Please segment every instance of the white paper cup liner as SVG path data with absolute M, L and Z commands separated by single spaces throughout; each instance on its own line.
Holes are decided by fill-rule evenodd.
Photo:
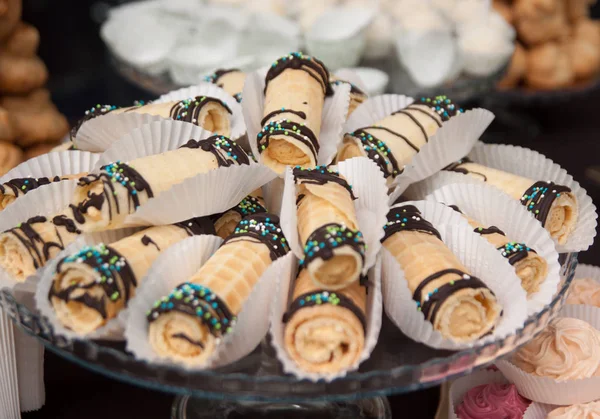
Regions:
M 284 178 L 277 177 L 263 186 L 263 190 L 265 203 L 267 208 L 269 212 L 279 215 L 281 212 L 282 201 L 284 186 Z
M 148 322 L 146 316 L 147 310 L 151 309 L 154 302 L 171 292 L 174 288 L 190 279 L 204 264 L 218 248 L 223 241 L 215 236 L 197 236 L 185 240 L 171 247 L 156 261 L 131 304 L 125 334 L 127 341 L 127 349 L 140 359 L 155 363 L 167 364 L 177 362 L 161 357 L 155 353 L 148 341 Z M 273 262 L 260 278 L 238 315 L 236 325 L 231 333 L 225 336 L 214 353 L 203 365 L 193 366 L 182 364 L 186 369 L 194 370 L 219 367 L 236 361 L 253 351 L 267 333 L 269 324 L 269 310 L 278 280 L 284 267 L 293 256 L 290 254 Z
M 500 372 L 496 372 L 485 370 L 480 370 L 469 375 L 458 379 L 452 383 L 449 394 L 448 419 L 458 419 L 455 410 L 461 403 L 466 393 L 473 388 L 481 385 L 495 383 L 505 384 L 509 382 Z M 538 403 L 532 402 L 524 413 L 523 419 L 545 419 L 547 414 L 552 410 L 551 406 Z
M 559 381 L 546 377 L 541 377 L 526 373 L 507 360 L 497 361 L 496 366 L 501 370 L 508 380 L 516 385 L 520 394 L 534 401 L 556 405 L 567 405 L 590 402 L 600 399 L 600 377 L 596 377 L 574 380 Z M 600 330 L 600 320 L 599 309 L 595 307 L 582 305 L 565 305 L 559 316 L 578 319 L 587 322 L 596 329 Z
M 223 212 L 235 206 L 253 191 L 268 183 L 276 177 L 276 173 L 267 167 L 254 163 L 248 165 L 222 167 L 191 177 L 150 199 L 138 209 L 135 213 L 128 216 L 124 223 L 125 226 L 153 225 L 169 224 L 195 217 L 200 217 Z
M 596 208 L 587 192 L 568 173 L 552 160 L 537 152 L 526 148 L 510 145 L 488 144 L 478 143 L 469 154 L 472 160 L 478 163 L 531 179 L 535 181 L 541 180 L 550 181 L 569 187 L 577 199 L 579 210 L 577 225 L 564 245 L 555 244 L 559 253 L 586 251 L 592 244 L 596 234 L 597 220 L 597 213 Z
M 93 152 L 102 152 L 108 149 L 113 143 L 132 130 L 153 122 L 163 120 L 160 116 L 145 114 L 130 113 L 116 114 L 111 114 L 107 114 L 91 119 L 82 124 L 75 137 L 74 142 L 77 149 Z
M 334 75 L 340 79 L 351 83 L 357 87 L 364 92 L 367 93 L 367 89 L 364 82 L 361 78 L 359 74 L 351 68 L 342 68 L 335 71 Z
M 446 171 L 441 171 L 416 183 L 412 183 L 406 190 L 402 192 L 398 189 L 393 192 L 392 196 L 394 200 L 398 198 L 401 195 L 410 199 L 417 200 L 422 200 L 424 199 L 438 189 L 446 185 L 453 184 L 481 184 L 480 180 L 474 177 L 464 175 L 459 173 Z
M 176 149 L 188 142 L 191 139 L 200 140 L 208 138 L 213 134 L 193 124 L 181 121 L 163 120 L 153 122 L 132 130 L 113 143 L 100 157 L 95 167 L 97 169 L 103 166 L 116 161 L 128 162 L 135 159 L 157 154 Z
M 98 160 L 99 156 L 90 152 L 74 150 L 48 153 L 23 162 L 0 178 L 0 185 L 12 179 L 32 177 L 35 178 L 46 177 L 50 178 L 57 176 L 76 174 L 90 171 Z
M 352 187 L 354 194 L 357 198 L 354 202 L 359 228 L 363 235 L 367 247 L 363 271 L 364 275 L 374 264 L 381 245 L 380 240 L 384 235 L 383 227 L 387 221 L 386 216 L 389 208 L 387 204 L 387 187 L 379 169 L 369 158 L 359 157 L 342 162 L 337 166 L 340 174 L 344 176 Z M 296 187 L 292 169 L 288 167 L 284 178 L 285 182 L 281 210 L 281 227 L 295 255 L 300 259 L 304 258 L 303 246 L 300 241 L 297 226 Z
M 437 349 L 457 350 L 474 347 L 508 336 L 524 325 L 527 316 L 526 293 L 521 287 L 519 278 L 503 256 L 480 235 L 474 233 L 472 228 L 464 220 L 451 222 L 458 213 L 438 203 L 419 201 L 409 201 L 405 205 L 415 205 L 420 211 L 424 219 L 429 220 L 440 233 L 445 244 L 467 268 L 470 274 L 482 280 L 494 293 L 503 310 L 503 315 L 491 335 L 472 342 L 460 343 L 443 337 L 440 332 L 434 329 L 432 323 L 425 320 L 423 313 L 418 311 L 400 265 L 387 249 L 382 249 L 383 270 L 382 268 L 384 306 L 389 318 L 411 339 Z M 443 213 L 448 215 L 444 223 Z
M 202 82 L 196 85 L 183 88 L 169 92 L 159 97 L 154 103 L 164 103 L 168 102 L 179 101 L 198 96 L 202 96 L 213 97 L 222 100 L 231 109 L 232 113 L 230 117 L 231 131 L 229 138 L 236 140 L 246 133 L 246 128 L 241 105 L 229 94 L 224 90 L 216 85 L 211 83 Z
M 525 244 L 536 251 L 548 264 L 548 275 L 536 293 L 529 295 L 527 303 L 529 316 L 538 312 L 551 302 L 560 282 L 560 265 L 558 261 L 558 254 L 555 249 L 554 243 L 549 234 L 535 218 L 521 204 L 497 189 L 488 186 L 480 182 L 479 184 L 454 184 L 445 186 L 433 192 L 426 199 L 443 203 L 447 205 L 456 205 L 463 212 L 486 227 L 495 226 L 501 229 L 511 241 Z
M 322 116 L 321 129 L 318 136 L 320 147 L 317 158 L 317 165 L 328 165 L 334 158 L 337 151 L 338 144 L 341 140 L 343 132 L 343 125 L 345 121 L 349 105 L 350 85 L 342 84 L 335 90 L 333 95 L 325 98 Z M 242 107 L 247 130 L 248 140 L 254 155 L 261 163 L 262 159 L 256 141 L 258 133 L 262 130 L 261 121 L 263 117 L 265 97 L 264 93 L 266 68 L 248 74 L 244 85 Z
M 0 220 L 0 231 L 4 232 L 35 216 L 45 216 L 50 217 L 66 208 L 70 202 L 78 180 L 67 180 L 60 182 L 53 183 L 44 187 L 35 189 L 17 200 L 3 211 Z M 0 267 L 0 289 L 5 287 L 12 288 L 19 283 L 7 271 Z
M 368 98 L 367 100 L 360 104 L 348 118 L 344 126 L 344 133 L 352 132 L 360 128 L 371 125 L 385 118 L 394 112 L 403 109 L 413 103 L 414 99 L 405 95 L 393 94 L 385 94 Z
M 590 278 L 600 282 L 600 266 L 596 266 L 587 264 L 577 264 L 576 270 L 574 279 Z
M 8 419 L 21 419 L 19 402 L 17 366 L 15 347 L 15 341 L 13 331 L 13 323 L 4 311 L 0 308 L 0 417 Z
M 65 337 L 72 339 L 76 339 L 84 337 L 91 339 L 122 340 L 124 327 L 119 317 L 108 321 L 106 325 L 84 336 L 66 328 L 58 319 L 48 297 L 51 288 L 58 263 L 64 258 L 77 252 L 86 246 L 93 246 L 101 243 L 108 244 L 115 242 L 134 233 L 138 229 L 126 228 L 127 229 L 111 230 L 88 234 L 84 234 L 79 237 L 62 251 L 42 268 L 38 272 L 39 282 L 34 296 L 37 309 L 50 321 L 56 333 Z
M 284 339 L 285 325 L 282 321 L 283 316 L 291 302 L 289 300 L 291 293 L 290 287 L 294 284 L 298 269 L 298 261 L 294 256 L 281 272 L 271 313 L 271 327 L 270 331 L 277 358 L 282 364 L 284 372 L 289 373 L 300 379 L 307 379 L 312 382 L 322 380 L 330 382 L 337 378 L 344 377 L 347 373 L 358 369 L 359 365 L 369 358 L 378 340 L 382 319 L 381 270 L 381 264 L 379 259 L 368 274 L 369 286 L 367 297 L 366 317 L 367 325 L 363 351 L 355 364 L 344 370 L 330 374 L 312 373 L 301 370 L 289 356 L 285 348 Z
M 15 326 L 14 330 L 17 359 L 17 367 L 19 391 L 20 408 L 22 412 L 28 412 L 38 410 L 44 405 L 45 401 L 44 370 L 44 346 L 35 338 L 30 336 Z
M 404 168 L 403 173 L 396 177 L 393 183 L 395 189 L 391 195 L 390 202 L 394 201 L 399 195 L 403 193 L 410 184 L 420 181 L 438 172 L 451 163 L 464 157 L 473 147 L 495 117 L 492 113 L 484 109 L 476 108 L 452 117 L 449 121 L 445 122 Z

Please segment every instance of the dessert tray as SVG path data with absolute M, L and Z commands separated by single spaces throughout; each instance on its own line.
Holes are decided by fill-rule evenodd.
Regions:
M 253 408 L 263 411 L 316 411 L 329 414 L 333 417 L 354 405 L 367 417 L 391 417 L 384 396 L 410 392 L 438 385 L 448 380 L 468 374 L 475 369 L 489 365 L 526 343 L 544 328 L 563 306 L 567 290 L 573 278 L 577 264 L 577 253 L 569 253 L 561 256 L 561 270 L 562 286 L 549 306 L 531 318 L 516 334 L 480 347 L 453 352 L 429 348 L 406 337 L 384 316 L 379 340 L 369 360 L 362 364 L 358 370 L 329 383 L 300 380 L 284 373 L 267 338 L 249 355 L 231 365 L 213 370 L 190 372 L 176 366 L 160 366 L 137 360 L 118 343 L 103 341 L 69 339 L 57 334 L 48 320 L 33 309 L 30 296 L 23 292 L 2 290 L 0 301 L 7 314 L 19 328 L 40 340 L 47 349 L 83 367 L 115 379 L 136 385 L 181 396 L 174 405 L 174 414 L 181 418 L 211 417 L 231 411 L 247 412 Z M 198 416 L 191 415 L 196 409 Z

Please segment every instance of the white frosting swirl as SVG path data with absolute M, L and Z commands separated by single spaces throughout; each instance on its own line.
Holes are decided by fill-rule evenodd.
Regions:
M 590 278 L 575 279 L 569 289 L 569 293 L 566 304 L 579 304 L 600 307 L 600 282 L 594 280 Z
M 548 414 L 547 419 L 600 419 L 600 402 L 597 401 L 584 404 L 575 404 L 577 405 L 559 407 Z
M 513 363 L 524 371 L 534 375 L 552 378 L 558 381 L 572 380 L 588 378 L 594 375 L 600 364 L 600 333 L 587 322 L 572 318 L 560 318 L 554 320 L 547 328 L 525 346 L 518 350 L 513 359 Z

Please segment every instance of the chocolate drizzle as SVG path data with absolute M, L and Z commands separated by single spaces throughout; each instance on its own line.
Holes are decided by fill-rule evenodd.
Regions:
M 541 222 L 544 227 L 552 205 L 556 198 L 560 197 L 561 193 L 571 192 L 570 188 L 550 182 L 538 181 L 525 191 L 520 201 L 526 208 L 530 212 Z
M 174 225 L 184 229 L 189 236 L 200 235 L 204 234 L 209 235 L 216 235 L 216 233 L 213 222 L 211 221 L 209 217 L 196 217 L 188 220 L 176 223 Z
M 232 328 L 235 324 L 236 318 L 224 301 L 207 287 L 199 284 L 187 282 L 178 286 L 167 296 L 155 302 L 153 307 L 147 314 L 148 322 L 152 323 L 161 315 L 175 311 L 189 315 L 197 319 L 205 325 L 213 336 L 220 337 L 227 333 L 231 332 Z M 186 336 L 185 339 L 192 343 L 191 339 Z M 177 338 L 182 338 L 182 336 L 173 336 Z
M 403 168 L 400 168 L 390 148 L 382 141 L 365 130 L 373 127 L 367 127 L 356 130 L 352 133 L 346 134 L 360 140 L 367 157 L 377 164 L 385 177 L 396 176 L 402 172 Z
M 357 199 L 353 192 L 352 187 L 338 172 L 324 166 L 316 166 L 315 168 L 307 169 L 298 166 L 293 169 L 293 175 L 297 184 L 303 184 L 301 183 L 316 185 L 324 185 L 330 182 L 336 183 L 347 190 L 352 200 L 356 200 Z
M 282 57 L 273 63 L 266 74 L 264 93 L 266 93 L 269 82 L 277 77 L 287 69 L 292 69 L 305 71 L 309 75 L 322 85 L 324 95 L 328 96 L 334 94 L 330 84 L 329 73 L 326 67 L 321 61 L 316 58 L 304 55 L 298 52 L 293 52 L 286 56 Z
M 261 126 L 264 126 L 268 120 L 277 115 L 284 113 L 288 113 L 296 115 L 301 118 L 301 119 L 306 120 L 306 113 L 301 111 L 297 111 L 292 109 L 280 108 L 282 109 L 275 110 L 266 115 L 261 121 Z
M 367 325 L 365 313 L 349 298 L 339 292 L 335 292 L 324 290 L 318 290 L 303 294 L 294 299 L 287 310 L 282 319 L 283 323 L 289 322 L 294 315 L 300 310 L 306 307 L 310 307 L 318 305 L 330 304 L 330 305 L 342 307 L 351 311 L 360 322 L 363 328 L 363 330 L 366 334 Z
M 514 265 L 520 261 L 528 257 L 528 252 L 536 253 L 535 250 L 528 247 L 523 243 L 509 242 L 504 245 L 497 248 L 505 258 L 507 258 L 510 264 Z
M 454 205 L 447 205 L 448 207 L 461 214 L 463 214 L 463 213 L 458 206 Z
M 285 238 L 279 225 L 279 216 L 268 213 L 261 213 L 247 216 L 239 222 L 234 231 L 222 244 L 221 247 L 233 241 L 243 240 L 263 244 L 269 249 L 271 260 L 275 260 L 286 255 L 289 250 L 289 247 Z
M 426 319 L 434 323 L 438 312 L 445 300 L 458 291 L 465 288 L 476 289 L 483 288 L 488 289 L 488 287 L 479 279 L 457 269 L 446 269 L 435 273 L 422 280 L 419 285 L 415 290 L 413 294 L 413 299 L 417 304 L 418 310 L 423 312 Z M 425 287 L 433 281 L 446 275 L 457 275 L 457 279 L 448 282 L 424 296 L 422 295 Z
M 396 206 L 391 208 L 387 215 L 387 219 L 388 221 L 384 227 L 385 234 L 381 241 L 383 242 L 396 233 L 402 231 L 416 231 L 433 235 L 442 240 L 439 231 L 428 221 L 423 218 L 419 210 L 414 205 L 406 205 L 402 206 Z
M 364 263 L 366 247 L 362 233 L 360 231 L 351 229 L 344 225 L 336 223 L 328 223 L 318 228 L 310 234 L 303 249 L 304 255 L 304 259 L 300 261 L 300 265 L 308 266 L 314 260 L 319 258 L 325 261 L 332 259 L 335 255 L 336 248 L 349 247 L 360 256 L 362 263 Z
M 52 219 L 52 223 L 56 225 L 56 226 L 60 226 L 64 227 L 67 231 L 68 232 L 74 234 L 81 234 L 81 232 L 74 221 L 66 216 L 67 215 L 57 215 Z
M 320 147 L 318 140 L 314 133 L 309 127 L 304 124 L 300 124 L 287 120 L 281 119 L 283 120 L 273 121 L 264 126 L 257 136 L 257 145 L 261 154 L 268 148 L 270 141 L 270 137 L 274 135 L 283 135 L 291 137 L 297 140 L 309 148 L 315 160 L 316 160 Z
M 480 176 L 484 182 L 487 182 L 487 177 L 482 173 L 471 171 L 465 168 L 461 167 L 463 164 L 474 163 L 468 157 L 464 157 L 466 158 L 461 159 L 456 162 L 452 163 L 444 168 L 443 170 L 450 171 L 467 175 L 469 174 L 473 175 Z
M 198 96 L 193 98 L 183 100 L 178 102 L 173 105 L 170 111 L 170 118 L 177 120 L 191 123 L 199 125 L 198 118 L 203 107 L 210 103 L 217 103 L 226 109 L 229 114 L 233 113 L 226 103 L 219 99 L 212 97 L 202 96 Z
M 110 196 L 112 195 L 114 199 L 115 205 L 114 211 L 119 214 L 122 210 L 119 203 L 118 192 L 115 187 L 118 183 L 127 190 L 129 204 L 128 213 L 132 213 L 140 206 L 140 193 L 145 193 L 148 198 L 153 198 L 153 193 L 151 187 L 146 181 L 137 171 L 127 164 L 118 161 L 100 168 L 100 173 L 86 176 L 79 179 L 78 186 L 83 187 L 89 185 L 97 181 L 101 181 L 103 185 L 103 190 L 102 194 L 93 194 L 89 192 L 87 198 L 75 207 L 71 205 L 74 217 L 78 223 L 82 224 L 86 221 L 82 214 L 86 214 L 89 208 L 101 209 L 105 201 L 109 204 L 108 212 L 111 220 L 113 213 Z
M 474 232 L 481 235 L 498 234 L 504 236 L 505 236 L 505 233 L 497 227 L 495 226 L 491 226 L 486 228 L 480 227 L 474 229 Z
M 21 194 L 25 194 L 30 191 L 36 189 L 41 186 L 47 185 L 53 182 L 57 182 L 63 180 L 58 175 L 53 178 L 42 177 L 38 178 L 18 178 L 12 179 L 0 185 L 0 193 L 5 194 L 7 189 L 9 189 L 12 191 L 13 195 L 18 197 Z
M 199 347 L 204 350 L 204 345 L 202 342 L 193 340 L 193 339 L 182 333 L 177 333 L 172 335 L 171 334 L 171 338 L 180 339 L 184 340 L 191 344 L 191 345 Z
M 73 141 L 77 133 L 83 124 L 88 121 L 99 116 L 105 115 L 118 108 L 113 105 L 99 105 L 99 104 L 85 112 L 84 116 L 73 126 L 70 132 L 70 137 L 71 141 Z
M 240 72 L 240 70 L 236 68 L 232 68 L 228 69 L 217 69 L 214 73 L 210 75 L 205 77 L 205 81 L 215 84 L 217 84 L 220 78 L 225 75 L 234 72 Z M 219 87 L 222 87 L 222 84 L 220 84 Z
M 145 246 L 149 246 L 151 244 L 155 246 L 156 250 L 160 252 L 161 250 L 157 243 L 152 240 L 148 235 L 143 235 L 141 239 L 141 243 Z
M 428 143 L 429 137 L 424 127 L 415 116 L 413 116 L 409 110 L 412 108 L 408 107 L 404 109 L 402 109 L 392 113 L 391 115 L 395 115 L 400 114 L 407 116 L 414 124 L 418 126 L 424 137 L 424 141 Z
M 245 151 L 234 141 L 222 135 L 215 135 L 203 140 L 197 140 L 191 139 L 185 144 L 180 147 L 181 148 L 202 149 L 203 151 L 210 152 L 216 157 L 219 167 L 228 167 L 234 165 L 246 165 L 250 164 L 249 158 Z
M 133 271 L 126 260 L 114 249 L 103 244 L 93 246 L 86 246 L 78 252 L 61 260 L 58 264 L 56 270 L 57 275 L 65 274 L 74 268 L 71 264 L 85 264 L 98 273 L 93 283 L 75 283 L 63 289 L 57 290 L 56 286 L 60 286 L 60 279 L 55 281 L 49 293 L 49 299 L 56 298 L 65 302 L 78 301 L 101 314 L 106 319 L 106 308 L 107 298 L 112 304 L 122 299 L 126 302 L 131 298 L 131 293 L 137 285 L 137 280 Z M 73 297 L 72 294 L 81 294 L 81 292 L 100 286 L 104 294 L 100 300 L 86 294 Z
M 242 218 L 252 214 L 265 213 L 268 211 L 261 203 L 260 199 L 256 197 L 249 195 L 242 200 L 239 204 L 233 207 L 229 210 L 223 213 L 215 214 L 210 216 L 211 221 L 215 223 L 225 214 L 231 211 L 238 213 Z
M 414 105 L 423 105 L 429 107 L 431 111 L 439 115 L 444 122 L 457 115 L 465 111 L 461 108 L 457 107 L 448 97 L 444 95 L 440 95 L 432 98 L 428 97 L 421 97 L 418 102 L 416 102 L 412 105 L 414 110 L 415 109 Z

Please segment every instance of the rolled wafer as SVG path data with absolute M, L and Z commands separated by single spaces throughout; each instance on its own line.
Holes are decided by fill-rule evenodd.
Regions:
M 77 133 L 83 124 L 92 119 L 108 114 L 134 113 L 160 116 L 164 118 L 188 122 L 200 126 L 209 131 L 220 135 L 229 136 L 231 132 L 230 116 L 232 112 L 228 105 L 221 100 L 217 98 L 205 96 L 199 96 L 178 101 L 161 103 L 149 103 L 139 102 L 135 106 L 120 108 L 113 105 L 98 105 L 86 111 L 84 117 L 71 129 L 71 140 L 73 141 L 76 137 Z
M 337 161 L 343 161 L 350 158 L 363 156 L 372 159 L 380 168 L 389 182 L 403 172 L 404 168 L 443 124 L 453 116 L 463 111 L 445 96 L 438 96 L 434 98 L 422 98 L 414 103 L 389 115 L 381 120 L 350 133 L 345 134 L 344 139 L 338 150 Z
M 67 215 L 68 211 L 48 218 L 41 216 L 34 217 L 19 225 L 0 234 L 0 266 L 5 270 L 17 281 L 23 281 L 29 276 L 33 274 L 77 238 L 81 231 L 78 224 Z
M 101 244 L 85 247 L 78 252 L 63 259 L 58 263 L 48 297 L 59 321 L 66 327 L 81 335 L 91 333 L 104 325 L 119 313 L 135 295 L 136 289 L 160 253 L 172 245 L 192 235 L 213 234 L 215 229 L 208 218 L 196 218 L 171 225 L 151 227 L 117 241 L 109 245 Z
M 138 207 L 164 191 L 190 177 L 224 166 L 249 164 L 249 158 L 240 146 L 225 137 L 216 135 L 204 140 L 191 140 L 180 148 L 163 153 L 135 159 L 127 163 L 117 162 L 104 166 L 98 171 L 80 179 L 71 206 L 74 218 L 81 225 L 81 229 L 87 232 L 120 228 L 127 216 L 135 212 Z
M 238 205 L 223 213 L 210 216 L 211 220 L 214 224 L 215 229 L 218 236 L 225 239 L 234 232 L 235 229 L 239 222 L 245 217 L 249 215 L 263 213 L 267 212 L 261 189 L 257 189 L 241 201 Z
M 430 222 L 424 219 L 418 209 L 411 205 L 401 205 L 393 206 L 388 215 L 388 222 L 385 227 L 385 233 L 382 243 L 398 262 L 402 268 L 417 309 L 423 313 L 426 320 L 432 323 L 433 327 L 445 337 L 458 342 L 467 342 L 476 340 L 492 331 L 500 316 L 501 308 L 493 292 L 479 279 L 471 275 L 466 268 L 443 242 L 439 233 Z
M 148 313 L 149 329 L 149 342 L 158 355 L 192 365 L 200 365 L 206 361 L 215 350 L 223 336 L 231 331 L 235 324 L 235 320 L 255 285 L 266 270 L 274 261 L 288 252 L 289 248 L 279 226 L 278 216 L 266 213 L 246 217 L 239 223 L 235 231 L 189 281 L 177 287 L 167 296 L 157 301 Z
M 529 295 L 539 291 L 540 286 L 545 280 L 548 274 L 548 265 L 546 260 L 537 254 L 537 252 L 529 247 L 524 243 L 518 243 L 510 240 L 501 229 L 495 226 L 486 227 L 477 221 L 462 212 L 457 206 L 451 205 L 450 207 L 464 216 L 472 227 L 474 227 L 474 232 L 481 235 L 498 249 L 514 268 L 518 277 L 520 278 L 522 287 Z
M 0 211 L 4 209 L 18 198 L 35 189 L 41 186 L 47 185 L 54 182 L 58 182 L 66 180 L 77 179 L 88 174 L 86 173 L 79 173 L 77 174 L 59 176 L 55 176 L 51 178 L 46 177 L 36 178 L 16 178 L 0 184 Z
M 355 282 L 345 288 L 335 291 L 327 291 L 314 284 L 307 271 L 303 269 L 299 274 L 295 283 L 291 304 L 283 319 L 286 324 L 284 334 L 285 347 L 290 357 L 302 370 L 320 373 L 334 373 L 350 367 L 357 362 L 364 347 L 366 328 L 366 288 Z
M 291 53 L 290 55 L 280 58 L 270 68 L 266 76 L 264 111 L 261 123 L 263 127 L 257 136 L 258 149 L 262 156 L 263 163 L 278 173 L 283 173 L 286 165 L 301 166 L 307 168 L 316 166 L 319 149 L 319 137 L 325 96 L 332 92 L 329 80 L 329 72 L 323 63 L 315 58 L 298 53 Z
M 212 74 L 205 77 L 205 81 L 215 84 L 234 97 L 239 104 L 242 99 L 242 93 L 246 77 L 246 74 L 240 70 L 235 68 L 231 68 L 229 69 L 218 69 Z
M 359 279 L 363 268 L 366 247 L 362 234 L 359 230 L 353 201 L 355 197 L 350 186 L 341 174 L 322 165 L 312 169 L 294 168 L 293 173 L 297 187 L 297 215 L 299 236 L 304 249 L 304 259 L 300 262 L 316 285 L 324 289 L 337 290 L 345 287 Z
M 464 158 L 448 166 L 444 170 L 453 171 L 474 177 L 500 189 L 515 199 L 519 200 L 536 218 L 559 244 L 565 244 L 569 236 L 576 226 L 578 215 L 578 204 L 576 196 L 572 193 L 570 188 L 562 185 L 558 185 L 550 181 L 536 181 L 510 173 L 484 166 L 473 162 L 469 158 Z
M 330 78 L 330 82 L 332 86 L 343 84 L 350 84 L 350 99 L 348 111 L 346 117 L 350 116 L 355 109 L 366 100 L 368 99 L 368 95 L 351 82 L 345 80 L 339 79 L 331 74 Z

